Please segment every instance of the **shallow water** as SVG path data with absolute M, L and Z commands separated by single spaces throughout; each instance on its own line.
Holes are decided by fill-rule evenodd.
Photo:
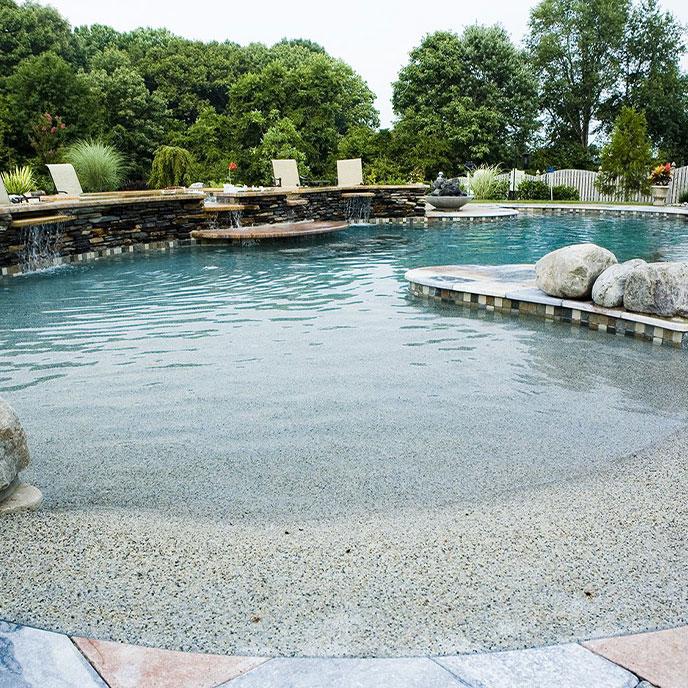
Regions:
M 322 241 L 237 248 L 199 247 L 158 254 L 136 254 L 0 281 L 0 393 L 16 407 L 28 431 L 34 462 L 26 476 L 44 490 L 48 504 L 56 509 L 76 506 L 146 508 L 239 521 L 297 517 L 315 518 L 484 499 L 524 487 L 603 469 L 609 462 L 657 440 L 686 422 L 688 358 L 683 352 L 552 323 L 431 305 L 410 297 L 402 275 L 409 268 L 439 264 L 533 262 L 548 250 L 586 239 L 610 248 L 619 258 L 688 259 L 688 223 L 647 219 L 544 217 L 481 225 L 410 228 L 401 226 L 355 227 Z

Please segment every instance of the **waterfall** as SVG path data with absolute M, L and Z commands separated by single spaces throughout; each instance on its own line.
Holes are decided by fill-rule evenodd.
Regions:
M 59 255 L 64 231 L 64 223 L 52 223 L 50 224 L 43 224 L 29 225 L 22 230 L 21 238 L 24 247 L 19 257 L 21 267 L 23 272 L 31 272 L 48 268 L 54 266 Z
M 219 212 L 210 214 L 207 219 L 207 228 L 212 231 L 233 228 L 241 228 L 242 212 L 241 210 L 233 210 L 229 211 L 225 211 L 228 215 L 228 224 L 220 223 Z
M 347 200 L 345 211 L 347 221 L 352 224 L 365 224 L 369 223 L 372 209 L 372 199 L 368 196 L 354 196 Z
M 233 210 L 229 212 L 230 220 L 230 226 L 233 228 L 241 228 L 242 210 Z

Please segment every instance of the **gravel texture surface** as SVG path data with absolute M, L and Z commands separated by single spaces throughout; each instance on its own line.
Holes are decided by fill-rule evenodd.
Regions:
M 496 498 L 462 502 L 440 508 L 413 508 L 353 517 L 294 521 L 278 516 L 273 522 L 233 524 L 188 515 L 181 506 L 176 514 L 137 510 L 50 509 L 8 516 L 0 524 L 0 618 L 70 633 L 185 650 L 262 655 L 346 656 L 446 654 L 532 646 L 672 626 L 688 622 L 688 479 L 685 458 L 688 447 L 688 433 L 682 431 L 652 448 L 575 479 L 505 493 Z

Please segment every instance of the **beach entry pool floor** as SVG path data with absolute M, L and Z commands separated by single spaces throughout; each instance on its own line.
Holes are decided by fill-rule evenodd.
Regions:
M 548 323 L 421 303 L 409 296 L 403 272 L 422 265 L 526 263 L 559 246 L 588 239 L 614 250 L 619 258 L 676 259 L 688 257 L 688 224 L 645 219 L 545 217 L 466 227 L 353 227 L 323 242 L 234 248 L 197 247 L 164 254 L 127 256 L 1 281 L 0 392 L 19 412 L 29 437 L 34 463 L 25 476 L 46 494 L 41 512 L 2 519 L 0 618 L 83 634 L 180 649 L 253 654 L 433 654 L 538 644 L 686 623 L 688 606 L 685 463 L 688 358 L 684 353 Z

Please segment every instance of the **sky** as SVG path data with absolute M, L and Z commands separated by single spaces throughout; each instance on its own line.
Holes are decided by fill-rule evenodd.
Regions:
M 410 50 L 419 43 L 425 34 L 438 30 L 460 31 L 469 24 L 502 24 L 516 42 L 520 42 L 527 29 L 529 12 L 538 0 L 484 0 L 480 2 L 411 2 L 407 0 L 348 0 L 336 3 L 325 0 L 245 0 L 202 0 L 194 4 L 188 0 L 125 0 L 103 2 L 98 0 L 48 0 L 41 3 L 55 7 L 75 26 L 96 23 L 107 24 L 121 31 L 130 30 L 141 26 L 164 27 L 184 37 L 203 40 L 231 40 L 243 45 L 252 42 L 274 43 L 283 38 L 307 38 L 322 44 L 329 53 L 349 63 L 366 81 L 377 97 L 376 106 L 380 113 L 382 126 L 389 126 L 393 120 L 391 101 L 392 85 L 400 69 L 407 61 Z M 672 12 L 681 23 L 688 26 L 688 2 L 684 0 L 660 0 L 661 7 Z

